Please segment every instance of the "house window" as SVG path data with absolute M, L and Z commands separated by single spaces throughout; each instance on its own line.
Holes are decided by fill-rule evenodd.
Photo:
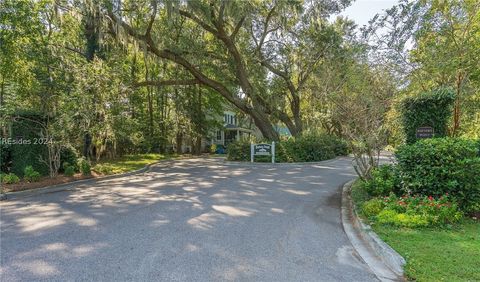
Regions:
M 226 114 L 224 114 L 224 122 L 227 123 L 228 123 L 228 115 Z
M 216 138 L 217 140 L 221 140 L 222 139 L 221 132 L 220 130 L 217 130 L 216 134 Z

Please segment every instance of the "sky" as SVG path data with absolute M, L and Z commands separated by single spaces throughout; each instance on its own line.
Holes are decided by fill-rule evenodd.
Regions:
M 354 20 L 358 25 L 360 27 L 364 25 L 367 25 L 369 20 L 374 17 L 378 13 L 382 13 L 383 10 L 391 8 L 393 5 L 397 4 L 398 0 L 357 0 L 339 15 L 347 16 L 350 19 Z

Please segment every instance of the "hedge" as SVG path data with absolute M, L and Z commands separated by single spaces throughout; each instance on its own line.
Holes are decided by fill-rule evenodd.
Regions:
M 334 157 L 348 154 L 348 144 L 343 140 L 334 136 L 323 134 L 310 134 L 295 138 L 291 138 L 277 142 L 276 145 L 275 156 L 276 162 L 305 162 L 320 161 L 334 158 Z M 227 160 L 244 161 L 250 161 L 250 142 L 246 140 L 242 141 L 239 141 L 229 144 L 227 148 Z M 254 161 L 270 161 L 270 156 L 256 156 Z
M 411 144 L 417 141 L 416 134 L 417 128 L 426 126 L 434 128 L 434 137 L 443 137 L 447 136 L 447 128 L 449 120 L 451 116 L 455 95 L 451 90 L 445 89 L 439 89 L 430 92 L 426 92 L 414 97 L 409 97 L 403 100 L 401 105 L 402 121 L 407 144 Z
M 422 140 L 410 145 L 406 145 L 399 147 L 396 153 L 396 157 L 398 162 L 398 169 L 402 183 L 402 188 L 406 193 L 430 196 L 439 197 L 447 193 L 455 197 L 464 211 L 476 211 L 480 210 L 480 165 L 479 148 L 476 141 L 456 138 L 435 138 Z
M 21 138 L 31 143 L 29 144 L 15 144 L 11 146 L 11 154 L 12 164 L 11 171 L 19 176 L 23 176 L 24 170 L 27 166 L 31 165 L 35 171 L 37 171 L 42 175 L 48 175 L 49 171 L 47 164 L 40 161 L 40 157 L 47 161 L 48 152 L 47 154 L 47 148 L 45 144 L 34 144 L 36 139 L 41 138 L 39 126 L 36 122 L 42 122 L 43 120 L 42 115 L 35 113 L 24 112 L 17 114 L 15 120 L 12 124 L 12 138 L 14 139 Z

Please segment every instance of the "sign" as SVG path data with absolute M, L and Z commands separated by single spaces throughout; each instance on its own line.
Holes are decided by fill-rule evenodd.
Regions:
M 431 127 L 418 127 L 416 131 L 416 138 L 418 139 L 433 138 L 434 136 L 434 129 Z
M 255 144 L 254 147 L 254 155 L 271 155 L 272 148 L 273 146 L 269 144 Z
M 272 144 L 263 143 L 259 144 L 251 144 L 251 162 L 254 162 L 254 156 L 271 156 L 272 160 L 272 163 L 275 163 L 275 142 L 272 142 Z

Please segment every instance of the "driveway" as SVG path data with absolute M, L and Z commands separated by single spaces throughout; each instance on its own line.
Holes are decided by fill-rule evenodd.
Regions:
M 78 185 L 75 190 L 51 193 L 1 202 L 1 262 L 0 281 L 257 281 L 372 281 L 376 278 L 354 251 L 342 228 L 340 211 L 341 199 L 341 185 L 354 177 L 350 159 L 344 158 L 309 165 L 227 164 L 218 159 L 197 159 L 164 162 L 153 167 L 150 171 L 142 174 L 98 182 L 93 185 Z

